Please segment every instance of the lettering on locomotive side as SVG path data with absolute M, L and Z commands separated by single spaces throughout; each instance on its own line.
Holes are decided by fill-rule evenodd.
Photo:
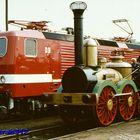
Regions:
M 50 54 L 51 52 L 51 48 L 49 47 L 45 47 L 45 53 L 46 53 Z
M 115 74 L 104 74 L 103 76 L 103 80 L 110 80 L 115 78 Z

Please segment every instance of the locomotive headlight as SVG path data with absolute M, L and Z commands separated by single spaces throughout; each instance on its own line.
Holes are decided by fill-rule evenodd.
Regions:
M 85 10 L 87 7 L 86 3 L 81 1 L 77 1 L 72 3 L 71 3 L 70 7 L 72 11 L 77 10 Z
M 4 84 L 6 80 L 4 76 L 2 76 L 0 77 L 0 81 L 3 85 Z

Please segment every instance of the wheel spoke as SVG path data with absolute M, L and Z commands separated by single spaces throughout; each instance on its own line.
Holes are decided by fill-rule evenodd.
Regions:
M 140 115 L 140 100 L 139 98 L 138 105 L 138 112 Z
M 106 126 L 112 123 L 114 120 L 116 116 L 117 110 L 117 100 L 118 99 L 114 98 L 113 97 L 115 93 L 113 88 L 108 86 L 103 89 L 101 94 L 99 98 L 99 102 L 96 107 L 96 111 L 97 117 L 99 121 L 102 125 Z
M 136 108 L 136 94 L 135 94 L 132 86 L 130 85 L 126 85 L 123 90 L 122 93 L 127 93 L 132 92 L 132 95 L 127 95 L 119 97 L 119 110 L 120 114 L 123 119 L 123 120 L 127 121 L 131 119 L 133 116 L 135 112 Z

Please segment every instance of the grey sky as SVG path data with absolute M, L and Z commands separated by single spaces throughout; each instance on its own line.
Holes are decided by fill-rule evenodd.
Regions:
M 140 0 L 84 0 L 87 4 L 87 9 L 84 13 L 84 33 L 85 35 L 89 35 L 95 37 L 100 37 L 105 38 L 117 36 L 127 36 L 127 34 L 112 23 L 113 18 L 114 19 L 119 19 L 124 18 L 128 19 L 131 26 L 134 32 L 134 34 L 133 38 L 138 39 L 136 40 L 140 41 L 140 27 L 139 29 L 140 20 L 139 16 L 140 10 L 139 5 L 140 7 Z M 18 20 L 27 20 L 34 21 L 47 20 L 52 21 L 52 26 L 54 26 L 56 30 L 60 30 L 61 28 L 66 27 L 68 26 L 73 27 L 73 14 L 69 7 L 70 3 L 74 1 L 75 0 L 9 0 L 9 20 L 15 19 Z M 0 30 L 4 31 L 5 29 L 5 0 L 0 0 L 0 10 L 1 8 L 0 17 Z M 10 26 L 9 30 L 14 29 Z

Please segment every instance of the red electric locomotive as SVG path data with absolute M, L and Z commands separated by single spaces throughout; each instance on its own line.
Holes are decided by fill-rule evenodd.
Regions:
M 1 113 L 6 112 L 10 109 L 14 109 L 17 111 L 27 111 L 31 107 L 33 111 L 35 107 L 40 108 L 42 105 L 39 99 L 40 95 L 47 92 L 55 92 L 60 85 L 61 81 L 61 77 L 66 69 L 74 64 L 74 54 L 73 35 L 67 34 L 62 34 L 54 32 L 46 31 L 45 33 L 46 28 L 45 27 L 44 22 L 33 22 L 25 23 L 21 21 L 11 21 L 10 23 L 21 25 L 25 25 L 26 29 L 32 29 L 30 30 L 12 31 L 4 32 L 0 32 L 0 103 Z

